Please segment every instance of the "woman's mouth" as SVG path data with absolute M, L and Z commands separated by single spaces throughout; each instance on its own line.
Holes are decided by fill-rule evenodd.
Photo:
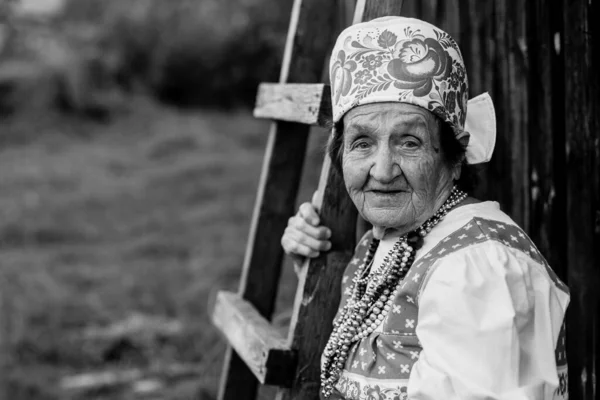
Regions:
M 379 195 L 391 195 L 401 193 L 404 191 L 400 190 L 373 190 L 370 192 L 372 192 Z
M 371 189 L 366 191 L 367 193 L 371 193 L 378 196 L 392 196 L 407 192 L 405 190 L 395 189 Z
M 402 190 L 370 190 L 365 193 L 367 202 L 373 206 L 379 207 L 386 206 L 384 207 L 394 206 L 402 202 L 402 198 L 408 193 Z

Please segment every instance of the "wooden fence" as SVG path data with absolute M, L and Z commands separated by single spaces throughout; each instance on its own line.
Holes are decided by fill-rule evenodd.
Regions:
M 485 170 L 477 197 L 499 201 L 504 209 L 528 232 L 557 273 L 570 287 L 572 299 L 567 316 L 567 348 L 569 360 L 570 399 L 600 399 L 597 383 L 600 360 L 600 73 L 600 2 L 591 0 L 422 0 L 405 2 L 403 15 L 420 18 L 440 26 L 456 38 L 463 52 L 469 75 L 471 96 L 489 90 L 497 108 L 498 136 L 494 157 Z
M 495 200 L 527 231 L 556 272 L 571 288 L 571 302 L 567 315 L 567 348 L 570 398 L 574 400 L 600 400 L 600 392 L 597 387 L 597 369 L 600 364 L 600 45 L 600 0 L 413 0 L 404 2 L 402 15 L 426 20 L 446 30 L 459 42 L 469 73 L 471 97 L 486 91 L 490 92 L 496 106 L 498 131 L 496 148 L 493 158 L 484 171 L 476 196 L 485 200 Z M 321 67 L 314 57 L 305 57 L 305 50 L 316 43 L 319 57 L 326 53 L 327 42 L 340 27 L 347 25 L 356 0 L 335 0 L 339 21 L 334 21 L 332 3 L 313 2 L 304 17 L 322 23 L 328 15 L 326 30 L 302 32 L 294 52 L 301 62 L 291 62 L 290 52 L 283 61 L 302 78 L 292 80 L 318 82 Z M 281 251 L 278 244 L 264 239 L 247 258 L 247 265 L 257 265 L 257 271 L 274 271 L 265 282 L 264 274 L 244 274 L 241 296 L 252 303 L 262 316 L 270 316 L 273 304 L 253 300 L 244 290 L 249 289 L 274 290 L 279 274 L 277 267 Z M 301 163 L 300 150 L 304 150 L 308 131 L 279 121 L 271 133 L 280 129 L 297 133 L 269 143 L 294 150 L 268 153 L 271 165 Z M 233 388 L 255 388 L 254 377 L 245 368 L 241 359 L 230 349 L 227 356 L 226 374 L 233 383 L 222 391 L 222 398 L 240 398 Z M 284 177 L 287 168 L 279 168 L 259 196 L 279 189 L 282 198 L 289 196 L 289 201 L 262 204 L 262 211 L 282 206 L 290 207 L 296 193 L 290 185 L 298 180 L 299 176 Z M 297 312 L 305 320 L 302 329 L 324 323 L 323 311 L 335 291 L 321 288 L 314 293 L 327 294 L 313 304 L 322 304 L 319 315 Z M 265 236 L 260 232 L 273 232 L 272 213 L 255 220 L 252 238 Z M 311 379 L 304 370 L 295 376 L 295 390 Z M 322 268 L 323 258 L 311 263 L 314 278 Z M 302 290 L 317 287 L 319 283 L 303 279 L 301 283 Z M 387 0 L 371 4 L 398 6 L 397 0 Z M 273 265 L 264 263 L 264 254 L 274 254 Z M 310 359 L 300 359 L 299 366 L 314 365 Z M 323 274 L 335 274 L 337 270 L 329 265 Z M 328 213 L 322 213 L 323 221 L 334 221 Z M 306 338 L 311 335 L 305 329 L 297 337 Z M 317 351 L 299 357 L 315 357 Z M 286 81 L 287 72 L 285 68 L 281 82 Z M 299 348 L 294 338 L 291 349 Z M 342 233 L 353 230 L 345 226 Z

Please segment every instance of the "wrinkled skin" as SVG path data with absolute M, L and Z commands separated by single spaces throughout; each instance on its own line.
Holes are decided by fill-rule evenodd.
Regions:
M 342 167 L 347 191 L 362 216 L 373 225 L 374 236 L 381 239 L 387 233 L 403 234 L 417 228 L 438 210 L 451 192 L 453 181 L 460 177 L 460 163 L 453 167 L 444 162 L 440 145 L 440 127 L 434 115 L 419 107 L 401 103 L 376 103 L 355 107 L 344 116 L 344 125 Z M 331 232 L 326 226 L 322 226 L 317 212 L 311 203 L 301 204 L 297 214 L 290 218 L 281 242 L 285 252 L 293 258 L 296 267 L 300 267 L 305 258 L 313 258 L 331 248 Z M 465 135 L 459 140 L 466 146 L 469 136 Z
M 375 103 L 355 107 L 344 116 L 344 134 L 342 166 L 346 188 L 352 200 L 363 218 L 372 224 L 375 237 L 382 238 L 386 232 L 396 231 L 402 234 L 414 229 L 423 223 L 436 212 L 450 194 L 454 180 L 460 178 L 460 165 L 450 166 L 444 161 L 440 146 L 440 127 L 433 115 L 425 109 L 413 105 L 401 103 Z

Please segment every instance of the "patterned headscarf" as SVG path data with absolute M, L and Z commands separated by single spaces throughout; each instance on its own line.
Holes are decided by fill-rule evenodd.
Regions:
M 333 119 L 337 123 L 348 110 L 360 105 L 381 102 L 398 102 L 416 105 L 429 111 L 450 125 L 458 138 L 467 131 L 471 134 L 467 150 L 467 161 L 472 164 L 489 161 L 494 146 L 496 130 L 494 109 L 489 95 L 483 94 L 468 102 L 468 80 L 462 56 L 457 44 L 450 35 L 436 27 L 421 20 L 401 17 L 384 17 L 351 26 L 340 34 L 334 47 L 330 63 L 330 72 L 332 91 Z

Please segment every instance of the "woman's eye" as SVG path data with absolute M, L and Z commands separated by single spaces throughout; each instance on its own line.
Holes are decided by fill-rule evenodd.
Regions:
M 367 149 L 370 147 L 368 142 L 364 141 L 358 141 L 353 144 L 352 149 L 360 149 L 362 150 Z
M 413 149 L 417 148 L 421 145 L 420 144 L 417 140 L 413 139 L 407 139 L 402 142 L 402 145 L 404 148 Z

